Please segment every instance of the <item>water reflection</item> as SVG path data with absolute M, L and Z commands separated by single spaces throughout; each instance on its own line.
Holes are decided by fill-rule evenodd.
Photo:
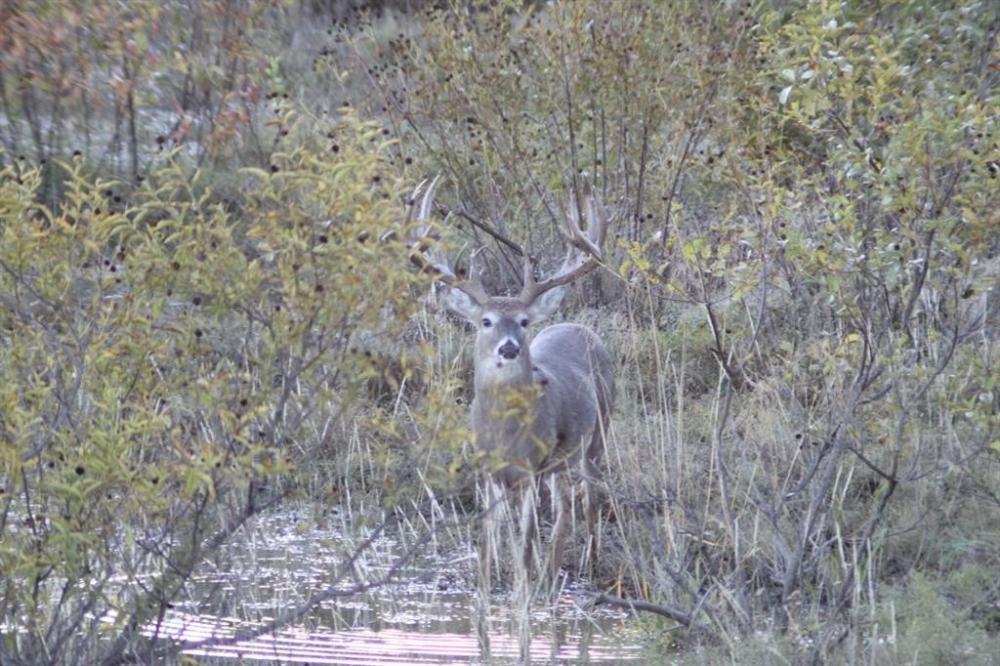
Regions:
M 184 650 L 186 655 L 252 661 L 306 662 L 312 664 L 429 664 L 478 662 L 480 656 L 475 636 L 463 633 L 438 633 L 389 629 L 378 631 L 367 629 L 353 629 L 338 631 L 319 629 L 310 631 L 290 629 L 275 635 L 218 646 Z M 578 636 L 571 636 L 563 645 L 555 646 L 543 636 L 532 643 L 532 661 L 566 663 L 624 663 L 635 659 L 635 651 L 608 644 L 589 644 Z M 233 636 L 240 626 L 237 622 L 173 613 L 159 626 L 159 636 L 185 642 L 201 641 L 208 639 L 224 640 Z M 492 651 L 494 659 L 506 661 L 517 659 L 518 645 L 513 637 L 498 635 L 492 638 Z
M 475 619 L 475 553 L 467 546 L 429 548 L 396 576 L 393 583 L 364 594 L 321 603 L 303 625 L 251 640 L 185 649 L 185 654 L 212 661 L 238 660 L 322 664 L 382 664 L 475 663 L 480 661 Z M 302 603 L 311 594 L 327 586 L 330 576 L 353 546 L 345 521 L 316 520 L 303 511 L 264 516 L 244 539 L 228 549 L 222 558 L 204 571 L 190 591 L 189 603 L 178 605 L 159 627 L 149 627 L 147 633 L 189 644 L 211 639 L 233 639 L 243 628 L 267 621 L 282 611 Z M 561 593 L 554 606 L 537 608 L 531 617 L 536 633 L 531 648 L 532 661 L 564 663 L 637 663 L 639 649 L 627 643 L 626 614 L 614 609 L 589 607 L 587 590 L 570 586 Z M 405 548 L 404 538 L 376 540 L 356 565 L 356 579 L 340 584 L 346 590 L 360 580 L 373 580 L 385 575 Z M 518 657 L 517 639 L 508 630 L 512 623 L 507 595 L 492 594 L 490 650 L 494 661 L 509 662 Z

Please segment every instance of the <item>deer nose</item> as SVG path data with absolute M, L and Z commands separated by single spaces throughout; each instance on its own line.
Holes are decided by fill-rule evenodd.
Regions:
M 513 340 L 507 340 L 504 344 L 499 347 L 498 352 L 502 357 L 508 360 L 513 360 L 518 356 L 520 348 Z

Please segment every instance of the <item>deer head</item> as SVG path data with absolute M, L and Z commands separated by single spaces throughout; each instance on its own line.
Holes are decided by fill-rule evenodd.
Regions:
M 602 258 L 601 247 L 607 227 L 607 219 L 596 199 L 588 196 L 583 201 L 587 223 L 586 230 L 582 228 L 574 197 L 570 198 L 570 212 L 560 230 L 571 247 L 560 269 L 546 279 L 536 281 L 534 261 L 523 251 L 523 288 L 516 297 L 491 296 L 486 292 L 475 266 L 475 254 L 467 277 L 459 277 L 433 241 L 431 228 L 428 223 L 439 178 L 435 178 L 424 192 L 418 208 L 419 236 L 412 248 L 411 258 L 418 266 L 435 274 L 445 286 L 440 297 L 442 303 L 448 310 L 476 326 L 476 390 L 497 383 L 527 382 L 531 380 L 532 368 L 529 350 L 531 326 L 551 316 L 559 308 L 565 293 L 565 286 L 591 272 L 600 265 Z M 414 191 L 411 201 L 411 217 L 424 182 Z

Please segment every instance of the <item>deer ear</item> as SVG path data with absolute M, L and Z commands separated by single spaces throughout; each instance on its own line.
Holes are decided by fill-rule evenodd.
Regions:
M 439 300 L 447 310 L 473 323 L 477 323 L 481 307 L 472 297 L 461 290 L 446 286 L 441 288 L 439 295 Z
M 539 321 L 547 318 L 557 311 L 565 294 L 565 290 L 562 286 L 545 292 L 539 296 L 533 301 L 527 305 L 526 310 L 532 321 Z

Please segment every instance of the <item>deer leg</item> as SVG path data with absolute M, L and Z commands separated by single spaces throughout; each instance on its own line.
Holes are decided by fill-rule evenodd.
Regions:
M 492 587 L 493 561 L 499 561 L 496 551 L 500 536 L 497 529 L 499 522 L 495 513 L 501 509 L 498 505 L 502 492 L 491 479 L 487 479 L 479 488 L 481 495 L 481 506 L 485 507 L 479 537 L 477 544 L 479 593 L 476 597 L 477 633 L 481 658 L 487 662 L 490 657 L 490 640 L 489 611 Z
M 549 578 L 551 585 L 556 586 L 562 562 L 562 557 L 566 539 L 569 531 L 572 511 L 572 500 L 571 491 L 566 484 L 562 473 L 554 473 L 549 476 L 550 492 L 553 504 L 555 518 L 552 535 L 552 546 L 549 565 Z
M 587 542 L 585 556 L 585 567 L 588 577 L 592 577 L 595 573 L 599 546 L 599 525 L 600 503 L 595 482 L 591 479 L 585 479 L 583 483 L 583 506 L 586 528 Z
M 583 485 L 583 509 L 586 526 L 587 542 L 585 556 L 585 569 L 591 578 L 596 572 L 596 566 L 599 549 L 600 523 L 599 522 L 601 506 L 604 500 L 600 487 L 600 482 L 603 476 L 599 464 L 604 455 L 606 446 L 607 423 L 605 414 L 600 413 L 591 444 L 583 459 L 582 479 Z
M 491 479 L 487 479 L 481 490 L 483 505 L 485 509 L 482 519 L 478 556 L 482 565 L 481 569 L 486 582 L 492 584 L 494 570 L 500 575 L 500 568 L 505 558 L 500 556 L 500 545 L 507 540 L 504 532 L 509 529 L 510 501 L 505 489 Z
M 479 578 L 478 582 L 479 592 L 476 596 L 476 628 L 481 660 L 488 661 L 491 653 L 489 617 L 491 579 L 490 572 L 491 565 L 489 557 L 489 545 L 484 547 L 482 538 L 479 547 Z
M 517 610 L 516 619 L 520 657 L 519 663 L 530 663 L 531 628 L 531 610 L 533 598 L 532 581 L 535 564 L 535 541 L 537 537 L 537 487 L 534 479 L 528 479 L 519 493 L 521 514 L 519 522 L 520 542 L 520 565 L 515 572 L 515 594 L 514 605 Z M 518 539 L 512 539 L 511 544 L 518 544 Z
M 521 558 L 523 567 L 528 571 L 532 566 L 534 551 L 534 543 L 537 537 L 537 491 L 533 479 L 524 490 L 521 496 L 521 514 L 520 518 L 521 548 Z

